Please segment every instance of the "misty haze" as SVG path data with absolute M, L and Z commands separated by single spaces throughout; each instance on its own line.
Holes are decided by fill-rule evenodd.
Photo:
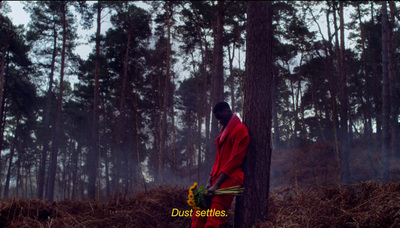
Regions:
M 211 227 L 301 227 L 400 227 L 400 112 L 400 62 L 399 1 L 258 1 L 252 2 L 230 1 L 0 1 L 0 227 Z

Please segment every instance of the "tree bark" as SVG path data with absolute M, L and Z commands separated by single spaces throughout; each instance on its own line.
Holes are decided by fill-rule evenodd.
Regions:
M 271 91 L 273 83 L 272 41 L 273 37 L 272 12 L 272 2 L 267 2 L 257 1 L 255 2 L 248 2 L 247 11 L 247 31 L 246 54 L 246 66 L 244 112 L 244 124 L 248 127 L 250 138 L 250 144 L 247 152 L 247 156 L 244 166 L 245 177 L 244 181 L 245 192 L 243 196 L 237 199 L 235 218 L 235 227 L 251 227 L 255 224 L 264 220 L 268 207 L 265 206 L 269 193 L 271 154 L 271 118 L 272 100 Z
M 8 23 L 8 29 L 7 31 L 2 53 L 1 65 L 0 78 L 0 101 L 3 102 L 4 91 L 5 75 L 5 69 L 6 55 L 8 51 L 9 43 L 9 38 L 11 34 L 11 26 L 12 24 L 9 20 Z M 3 105 L 0 105 L 0 113 L 3 113 Z
M 369 143 L 372 139 L 372 124 L 371 115 L 370 92 L 371 94 L 370 85 L 370 81 L 366 70 L 367 68 L 366 52 L 365 43 L 365 35 L 363 23 L 362 24 L 361 17 L 360 4 L 357 6 L 358 16 L 360 27 L 362 51 L 362 56 L 363 64 L 362 68 L 364 76 L 365 82 L 365 97 L 366 101 L 364 105 L 364 117 L 365 121 L 364 122 L 365 128 L 364 133 L 368 139 Z
M 340 183 L 341 179 L 341 161 L 339 148 L 338 129 L 338 122 L 337 105 L 336 101 L 337 93 L 335 85 L 334 69 L 334 60 L 332 56 L 328 55 L 329 62 L 326 67 L 330 80 L 329 82 L 330 88 L 332 107 L 332 114 L 333 130 L 334 130 L 333 134 L 335 142 L 335 152 L 336 166 L 338 173 L 338 180 Z M 339 56 L 339 47 L 337 23 L 336 12 L 336 2 L 332 3 L 334 21 L 335 35 L 335 51 L 337 58 L 337 63 L 341 62 L 340 61 Z M 330 27 L 328 22 L 328 36 L 331 44 L 332 42 L 330 32 Z M 329 15 L 327 15 L 327 21 L 329 21 Z M 333 48 L 331 48 L 332 53 L 333 52 Z
M 235 96 L 234 77 L 233 66 L 233 62 L 235 55 L 235 41 L 232 46 L 232 56 L 231 53 L 231 49 L 229 44 L 228 47 L 229 65 L 230 78 L 229 76 L 230 89 L 231 107 L 232 112 L 235 112 Z
M 390 22 L 388 26 L 388 33 L 387 31 L 388 39 L 388 50 L 389 72 L 390 96 L 391 121 L 390 126 L 391 124 L 391 143 L 392 153 L 396 159 L 400 158 L 399 130 L 398 113 L 399 105 L 398 96 L 399 98 L 398 90 L 399 86 L 398 85 L 398 80 L 396 76 L 396 65 L 394 52 L 395 48 L 394 49 L 393 31 L 395 23 L 395 14 L 397 10 L 393 1 L 388 1 L 390 8 L 390 18 L 391 16 Z
M 10 182 L 11 178 L 11 171 L 13 163 L 12 161 L 15 153 L 15 148 L 17 145 L 17 128 L 19 127 L 16 127 L 14 134 L 14 138 L 12 143 L 11 146 L 10 151 L 10 155 L 8 169 L 6 179 L 3 196 L 6 198 L 8 198 Z M 19 118 L 17 121 L 16 119 L 16 125 L 14 126 L 18 126 L 19 122 Z
M 120 185 L 119 183 L 121 176 L 122 178 L 121 171 L 121 163 L 124 159 L 123 158 L 124 151 L 126 151 L 124 143 L 125 143 L 124 131 L 126 123 L 126 112 L 125 108 L 126 104 L 126 91 L 128 84 L 128 68 L 129 62 L 130 50 L 132 35 L 133 25 L 130 25 L 126 32 L 127 32 L 127 43 L 125 49 L 124 65 L 123 70 L 121 89 L 120 101 L 119 108 L 119 117 L 117 135 L 116 142 L 119 148 L 115 152 L 114 160 L 113 183 L 114 192 L 119 190 Z
M 54 22 L 53 33 L 53 49 L 49 79 L 49 85 L 46 97 L 45 114 L 43 119 L 44 123 L 43 145 L 42 155 L 40 163 L 38 179 L 38 190 L 37 194 L 39 199 L 42 199 L 44 194 L 44 187 L 46 172 L 45 174 L 47 160 L 47 156 L 49 149 L 49 137 L 51 135 L 47 133 L 50 131 L 50 121 L 51 101 L 51 97 L 53 85 L 54 77 L 55 64 L 57 52 L 57 32 L 56 27 Z
M 375 149 L 379 149 L 379 145 L 381 141 L 382 137 L 382 119 L 381 115 L 382 105 L 381 96 L 382 91 L 381 90 L 382 88 L 380 80 L 378 77 L 378 64 L 376 56 L 377 56 L 376 49 L 374 46 L 372 49 L 372 57 L 373 63 L 372 76 L 373 96 L 375 105 L 375 109 L 376 131 L 376 142 L 377 148 Z M 375 6 L 374 1 L 370 1 L 371 18 L 372 26 L 373 27 L 375 27 L 375 19 L 374 14 Z
M 90 160 L 88 163 L 90 165 L 89 170 L 89 178 L 88 195 L 90 199 L 95 199 L 96 195 L 96 183 L 98 166 L 99 148 L 99 88 L 100 66 L 100 45 L 101 23 L 101 14 L 102 8 L 101 1 L 97 1 L 97 28 L 96 35 L 95 68 L 94 94 L 93 111 L 92 137 L 92 147 L 90 153 L 92 154 L 89 156 Z
M 223 48 L 224 14 L 224 1 L 218 1 L 217 10 L 216 25 L 214 37 L 214 65 L 212 81 L 212 86 L 211 107 L 212 107 L 219 102 L 224 100 L 224 79 L 223 56 Z M 219 129 L 217 120 L 213 115 L 211 122 L 211 134 L 210 145 L 213 145 L 214 141 L 213 139 L 218 136 Z M 206 170 L 211 169 L 212 163 L 215 156 L 216 151 L 215 147 L 211 147 L 210 153 L 207 160 L 207 166 Z
M 274 150 L 278 150 L 281 149 L 280 136 L 279 122 L 278 117 L 277 100 L 276 81 L 276 74 L 274 74 L 273 77 L 274 81 L 273 82 L 274 87 L 271 91 L 272 101 L 272 120 L 274 132 L 273 137 L 273 142 Z
M 78 181 L 79 183 L 78 176 L 78 170 L 79 154 L 81 150 L 81 145 L 79 142 L 76 149 L 75 141 L 74 143 L 73 141 L 74 146 L 73 146 L 71 162 L 72 162 L 72 189 L 71 198 L 72 200 L 76 200 L 78 197 Z
M 348 122 L 348 108 L 347 85 L 347 79 L 345 62 L 346 58 L 345 54 L 344 31 L 344 23 L 343 2 L 341 1 L 339 2 L 340 28 L 340 61 L 339 65 L 341 86 L 341 107 L 340 113 L 341 121 L 341 130 L 342 146 L 341 150 L 342 162 L 342 183 L 347 184 L 349 181 L 350 172 L 349 171 L 349 145 Z
M 63 91 L 64 71 L 65 65 L 66 43 L 66 25 L 66 2 L 63 2 L 61 9 L 62 14 L 63 34 L 63 38 L 62 55 L 61 62 L 60 83 L 57 112 L 55 127 L 54 139 L 52 147 L 52 154 L 50 167 L 49 172 L 49 181 L 47 191 L 48 197 L 47 197 L 49 201 L 54 201 L 54 194 L 55 180 L 57 168 L 57 159 L 59 146 L 61 127 L 62 122 L 61 121 L 62 115 L 63 95 Z
M 389 169 L 390 168 L 389 161 L 389 157 L 390 135 L 389 130 L 390 108 L 390 103 L 389 99 L 390 99 L 389 83 L 388 60 L 388 24 L 387 5 L 386 1 L 381 1 L 382 7 L 382 74 L 383 78 L 382 83 L 382 159 L 381 176 L 385 181 L 389 180 L 390 176 Z
M 4 44 L 2 52 L 1 64 L 0 77 L 0 127 L 1 131 L 0 136 L 1 136 L 0 141 L 0 152 L 1 150 L 2 152 L 3 145 L 2 147 L 4 135 L 4 123 L 3 119 L 4 107 L 4 101 L 5 103 L 4 94 L 5 74 L 5 70 L 6 56 L 8 52 L 9 43 L 9 39 L 11 34 L 11 28 L 12 24 L 11 21 L 8 21 L 8 27 Z M 1 157 L 1 152 L 0 153 L 0 181 L 2 181 L 1 174 L 2 170 Z
M 199 99 L 199 109 L 198 113 L 199 117 L 199 125 L 201 126 L 202 119 L 205 118 L 206 131 L 205 138 L 205 150 L 204 154 L 206 155 L 206 161 L 209 160 L 208 158 L 211 145 L 209 138 L 209 132 L 210 118 L 209 116 L 210 108 L 208 92 L 208 84 L 207 65 L 208 47 L 206 38 L 203 35 L 201 28 L 200 23 L 196 23 L 196 30 L 199 37 L 201 55 L 202 59 L 201 69 L 203 82 L 202 86 L 199 88 L 200 94 L 201 99 Z M 194 8 L 194 12 L 198 21 L 200 21 L 199 17 Z M 200 127 L 199 132 L 200 130 L 199 140 L 201 140 L 201 129 Z M 201 146 L 201 141 L 199 143 L 199 149 Z M 200 182 L 202 179 L 197 180 Z M 206 178 L 208 177 L 204 176 L 206 180 Z

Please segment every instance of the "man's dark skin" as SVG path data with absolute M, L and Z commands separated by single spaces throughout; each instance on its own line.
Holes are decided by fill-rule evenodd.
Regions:
M 212 185 L 212 176 L 209 177 L 206 187 L 207 193 L 213 195 L 215 191 L 215 190 L 219 189 L 220 185 L 226 181 L 229 177 L 229 176 L 222 172 L 218 178 L 214 185 Z M 227 126 L 230 120 L 233 115 L 233 113 L 228 107 L 227 109 L 217 112 L 214 114 L 216 118 L 223 127 L 224 128 Z

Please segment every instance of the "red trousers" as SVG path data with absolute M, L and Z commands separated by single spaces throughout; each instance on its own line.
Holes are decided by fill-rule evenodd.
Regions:
M 212 198 L 209 208 L 203 210 L 211 209 L 209 211 L 219 211 L 218 216 L 211 216 L 210 214 L 207 216 L 195 216 L 200 215 L 200 211 L 194 211 L 192 215 L 192 221 L 191 228 L 218 228 L 226 222 L 227 212 L 230 207 L 233 200 L 234 196 L 230 195 L 217 195 Z M 243 181 L 238 178 L 233 177 L 225 181 L 220 187 L 220 189 L 239 185 L 243 185 Z M 221 216 L 223 214 L 226 216 Z

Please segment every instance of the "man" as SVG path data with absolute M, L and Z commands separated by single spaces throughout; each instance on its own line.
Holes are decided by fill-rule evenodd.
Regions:
M 213 110 L 215 116 L 222 126 L 219 136 L 215 140 L 217 151 L 215 159 L 206 188 L 209 194 L 213 194 L 215 190 L 239 185 L 243 185 L 244 174 L 241 166 L 246 155 L 246 151 L 250 141 L 247 128 L 246 127 L 235 114 L 233 114 L 228 103 L 224 102 L 217 103 Z M 219 227 L 226 222 L 226 216 L 196 216 L 196 211 L 192 217 L 192 228 L 215 227 Z M 227 210 L 230 208 L 234 195 L 217 195 L 212 198 L 210 206 L 211 210 L 225 211 L 224 215 L 227 215 Z

